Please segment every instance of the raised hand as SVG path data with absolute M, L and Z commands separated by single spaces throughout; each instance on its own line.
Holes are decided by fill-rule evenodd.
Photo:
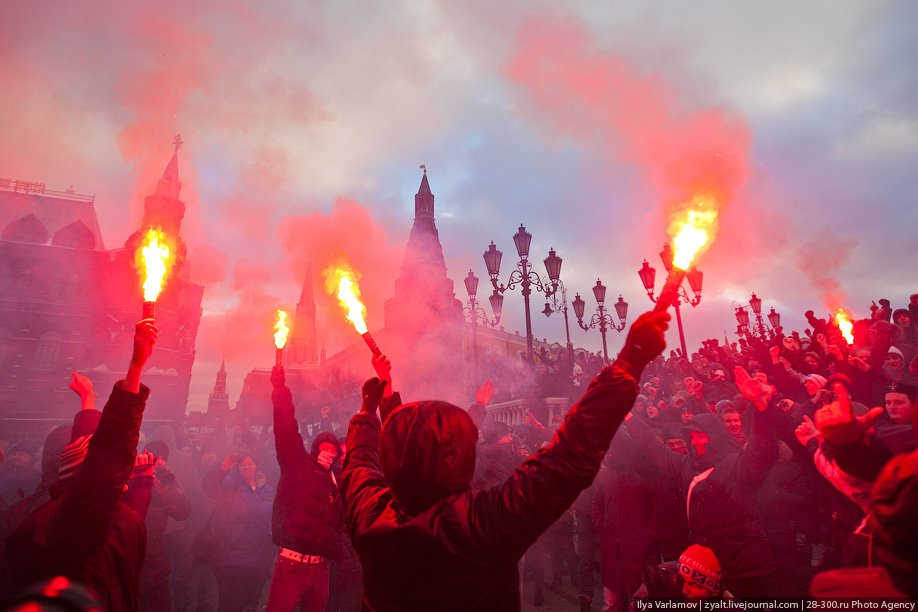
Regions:
M 131 478 L 146 476 L 153 476 L 155 471 L 156 463 L 156 457 L 149 451 L 145 451 L 135 456 L 134 466 Z
M 374 354 L 372 358 L 372 364 L 380 380 L 387 384 L 384 388 L 382 397 L 388 397 L 392 395 L 394 391 L 392 379 L 391 363 L 387 356 L 383 354 L 376 355 Z
M 644 313 L 632 324 L 620 355 L 620 357 L 635 369 L 635 373 L 639 374 L 649 362 L 662 353 L 666 345 L 664 335 L 671 317 L 667 312 L 656 312 L 650 311 Z
M 795 435 L 798 441 L 801 445 L 806 446 L 811 439 L 816 438 L 821 438 L 821 434 L 814 423 L 809 417 L 804 415 L 803 420 L 795 429 Z
M 388 385 L 387 381 L 374 377 L 366 381 L 362 388 L 362 403 L 361 410 L 370 413 L 375 412 L 384 394 L 384 390 Z
M 743 367 L 737 366 L 734 370 L 736 385 L 742 395 L 754 405 L 759 411 L 763 411 L 767 408 L 769 400 L 775 395 L 776 389 L 772 386 L 752 377 Z
M 815 426 L 827 441 L 837 444 L 848 444 L 860 440 L 866 430 L 870 428 L 876 420 L 885 410 L 881 407 L 875 407 L 871 409 L 863 416 L 854 416 L 847 391 L 842 384 L 835 382 L 831 385 L 837 399 L 815 411 Z
M 81 400 L 81 409 L 86 410 L 91 410 L 95 409 L 95 394 L 93 390 L 93 383 L 89 378 L 74 371 L 72 374 L 72 379 L 68 387 L 78 394 Z
M 495 391 L 494 383 L 490 380 L 486 380 L 475 392 L 476 401 L 483 406 L 487 406 L 493 398 Z
M 148 360 L 152 354 L 153 347 L 157 339 L 158 334 L 158 330 L 153 319 L 144 319 L 136 322 L 133 348 L 132 361 L 132 365 L 142 367 Z

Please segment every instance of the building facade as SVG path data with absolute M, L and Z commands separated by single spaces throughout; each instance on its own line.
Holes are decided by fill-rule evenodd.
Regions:
M 94 206 L 94 197 L 77 194 L 72 189 L 61 192 L 47 189 L 44 184 L 0 179 L 0 416 L 9 428 L 16 422 L 70 420 L 80 404 L 67 385 L 74 370 L 91 378 L 97 394 L 103 403 L 115 381 L 123 377 L 131 355 L 134 324 L 141 316 L 142 299 L 138 274 L 134 267 L 134 252 L 144 229 L 154 224 L 178 235 L 185 206 L 179 198 L 178 144 L 154 193 L 146 199 L 143 224 L 119 249 L 105 249 Z M 144 381 L 153 389 L 144 420 L 177 420 L 185 414 L 198 326 L 200 322 L 203 287 L 190 281 L 187 260 L 179 264 L 157 303 L 157 323 L 160 331 L 157 346 L 144 374 Z

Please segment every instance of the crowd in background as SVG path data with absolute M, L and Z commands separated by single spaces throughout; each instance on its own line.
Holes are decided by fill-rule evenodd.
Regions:
M 743 593 L 800 596 L 815 584 L 831 584 L 831 575 L 812 581 L 824 569 L 873 565 L 872 540 L 877 535 L 869 523 L 871 489 L 887 459 L 916 449 L 911 413 L 918 380 L 918 294 L 897 310 L 883 299 L 868 319 L 854 321 L 852 343 L 847 341 L 833 320 L 807 312 L 808 329 L 761 338 L 750 335 L 729 346 L 711 338 L 688 357 L 671 350 L 645 368 L 631 417 L 616 435 L 599 476 L 570 509 L 524 556 L 523 580 L 536 606 L 544 600 L 544 590 L 567 580 L 579 588 L 581 609 L 623 609 L 635 596 L 665 592 L 684 551 L 696 552 L 681 560 Z M 139 593 L 142 610 L 254 610 L 266 600 L 278 546 L 272 539 L 272 507 L 281 476 L 273 428 L 234 427 L 207 433 L 189 432 L 179 424 L 144 431 L 124 502 L 143 509 L 147 540 Z M 550 419 L 541 402 L 546 397 L 577 399 L 604 365 L 599 355 L 562 352 L 558 358 L 542 352 L 529 371 L 484 369 L 495 385 L 476 396 L 478 410 L 492 399 L 526 398 L 530 410 L 526 423 L 511 426 L 486 416 L 478 419 L 480 438 L 473 488 L 487 488 L 503 482 L 521 463 L 548 443 L 564 415 Z M 0 440 L 0 536 L 7 537 L 53 496 L 55 484 L 65 473 L 78 422 L 94 409 L 92 382 L 76 374 L 71 385 L 83 403 L 73 425 L 53 428 L 44 441 Z M 824 438 L 816 427 L 817 411 L 838 399 L 837 382 L 848 392 L 855 415 L 874 426 L 862 449 L 851 450 Z M 327 610 L 360 610 L 359 566 L 342 523 L 331 561 Z M 322 441 L 335 445 L 327 467 L 335 484 L 344 456 L 346 417 L 323 410 L 315 423 L 299 423 L 303 446 L 318 461 Z M 737 386 L 737 367 L 776 389 L 777 415 L 755 408 Z M 915 576 L 916 546 L 890 562 L 900 575 Z M 889 536 L 917 543 L 918 521 Z M 706 498 L 706 485 L 730 500 Z M 712 474 L 730 474 L 726 482 L 718 483 Z M 222 539 L 217 556 L 209 539 Z M 603 592 L 603 602 L 593 601 L 597 587 Z

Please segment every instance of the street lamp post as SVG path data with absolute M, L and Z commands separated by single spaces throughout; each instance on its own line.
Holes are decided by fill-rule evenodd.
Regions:
M 538 274 L 534 271 L 528 258 L 532 236 L 522 224 L 513 238 L 517 252 L 520 258 L 510 276 L 506 285 L 500 284 L 498 280 L 502 255 L 502 251 L 497 250 L 493 240 L 483 255 L 491 282 L 496 294 L 502 294 L 509 289 L 513 289 L 519 284 L 524 299 L 527 349 L 527 359 L 531 363 L 533 359 L 533 342 L 529 296 L 531 295 L 533 286 L 547 297 L 554 295 L 560 285 L 545 287 Z M 561 258 L 556 257 L 552 260 L 551 255 L 545 261 L 546 267 L 550 277 L 560 274 Z M 552 265 L 557 264 L 557 268 L 551 269 L 549 259 Z
M 681 348 L 684 357 L 688 358 L 680 309 L 681 302 L 685 302 L 694 308 L 700 303 L 703 279 L 703 273 L 693 265 L 685 273 L 694 297 L 690 297 L 682 285 L 679 286 L 673 304 L 676 316 Z M 654 295 L 655 269 L 644 259 L 642 267 L 638 272 L 644 287 L 651 301 L 655 303 L 658 298 Z M 665 243 L 659 255 L 668 274 L 671 270 L 673 263 L 673 253 L 669 243 Z
M 564 284 L 560 279 L 560 272 L 562 259 L 556 255 L 555 249 L 551 249 L 548 256 L 544 261 L 548 274 L 548 278 L 543 280 L 543 286 L 552 288 L 547 295 L 547 300 L 544 308 L 542 312 L 546 317 L 550 317 L 553 313 L 562 312 L 564 319 L 567 351 L 572 355 L 573 346 L 570 339 L 568 313 L 568 305 L 566 297 L 566 288 Z M 561 299 L 557 298 L 560 291 Z
M 489 326 L 494 327 L 499 323 L 502 311 L 503 296 L 496 291 L 488 298 L 495 316 L 495 320 L 491 321 L 477 300 L 477 289 L 479 281 L 471 269 L 464 280 L 469 298 L 463 309 L 464 316 L 468 317 L 472 323 L 473 357 L 476 381 L 476 385 L 481 382 L 478 352 L 477 329 L 479 319 Z
M 766 317 L 772 329 L 766 325 L 762 316 L 762 300 L 753 292 L 747 306 L 734 305 L 734 313 L 738 323 L 737 334 L 749 337 L 755 337 L 763 341 L 771 340 L 781 334 L 782 330 L 780 323 L 781 315 L 772 307 Z M 747 309 L 751 309 L 755 318 L 753 322 Z
M 606 335 L 606 331 L 610 328 L 620 332 L 625 328 L 626 324 L 628 305 L 620 295 L 614 306 L 620 322 L 617 326 L 613 318 L 604 307 L 606 288 L 598 278 L 593 290 L 594 296 L 597 302 L 597 312 L 593 314 L 589 323 L 584 325 L 583 319 L 585 307 L 585 303 L 578 293 L 572 303 L 579 326 L 586 331 L 598 325 L 602 339 L 604 360 L 608 362 L 608 355 Z

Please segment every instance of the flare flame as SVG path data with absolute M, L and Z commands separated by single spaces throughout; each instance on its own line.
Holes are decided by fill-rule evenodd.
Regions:
M 697 255 L 708 248 L 716 235 L 718 222 L 718 214 L 717 203 L 714 197 L 710 195 L 697 195 L 677 212 L 670 224 L 669 231 L 673 238 L 673 266 L 682 270 L 687 270 Z
M 344 266 L 331 266 L 322 273 L 326 280 L 326 288 L 331 295 L 336 295 L 341 306 L 345 311 L 347 320 L 351 322 L 358 333 L 365 334 L 368 330 L 365 317 L 366 313 L 366 308 L 359 298 L 361 294 L 357 282 L 357 274 L 351 269 Z
M 289 331 L 286 321 L 288 316 L 286 312 L 279 309 L 276 311 L 277 315 L 277 320 L 274 326 L 274 342 L 277 349 L 283 349 L 287 343 Z
M 175 262 L 175 249 L 168 235 L 159 227 L 155 228 L 150 227 L 145 234 L 141 246 L 135 254 L 135 261 L 141 274 L 144 297 L 144 302 L 155 302 L 162 290 Z
M 854 340 L 852 331 L 853 329 L 853 323 L 850 315 L 843 307 L 838 307 L 834 316 L 836 324 L 848 344 L 853 346 Z

